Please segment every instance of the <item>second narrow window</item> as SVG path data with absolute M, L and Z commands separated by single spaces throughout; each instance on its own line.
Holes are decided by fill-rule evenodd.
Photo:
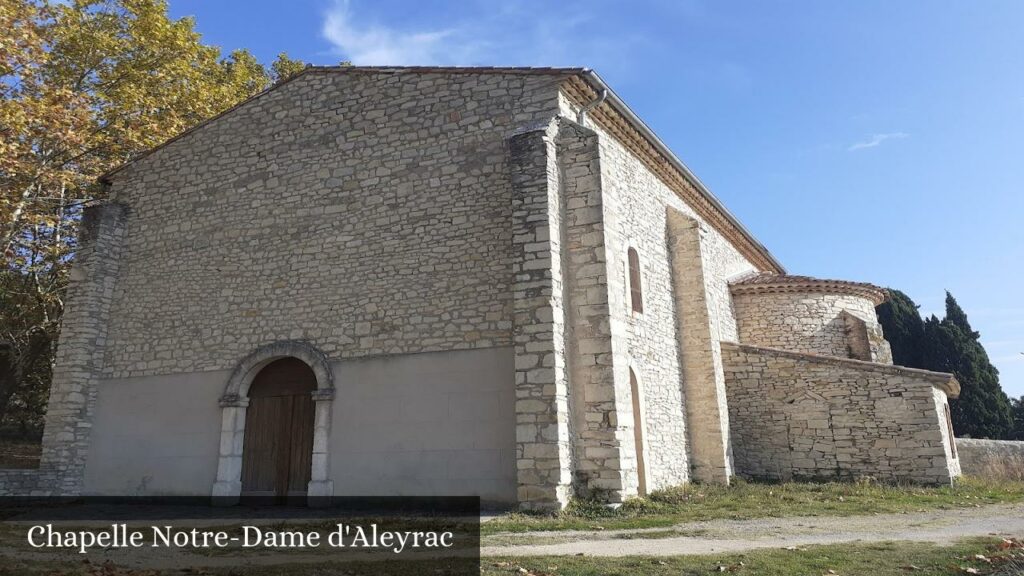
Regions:
M 628 258 L 629 280 L 631 299 L 631 307 L 634 312 L 643 313 L 643 303 L 640 266 L 639 257 L 635 248 L 628 248 Z

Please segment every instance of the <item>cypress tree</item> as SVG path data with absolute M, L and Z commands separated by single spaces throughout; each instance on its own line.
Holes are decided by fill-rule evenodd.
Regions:
M 1014 420 L 1014 428 L 1009 437 L 1012 440 L 1019 440 L 1024 441 L 1024 394 L 1016 400 L 1012 400 Z
M 888 301 L 877 308 L 878 318 L 892 349 L 894 364 L 955 374 L 961 385 L 960 398 L 950 401 L 955 434 L 981 438 L 1024 438 L 1024 398 L 1012 403 L 999 384 L 998 371 L 991 363 L 980 341 L 980 334 L 972 329 L 966 314 L 951 294 L 947 292 L 945 317 L 941 320 L 935 316 L 922 320 L 916 304 L 905 293 L 890 289 Z
M 890 343 L 894 364 L 903 366 L 921 368 L 921 352 L 920 347 L 922 343 L 924 324 L 916 305 L 909 296 L 899 290 L 888 289 L 889 297 L 887 301 L 877 307 L 878 318 L 886 338 Z
M 960 329 L 966 335 L 975 340 L 979 338 L 979 334 L 972 329 L 965 313 L 950 292 L 946 291 L 945 307 L 946 311 L 944 320 Z
M 923 336 L 920 348 L 922 367 L 929 370 L 953 373 L 962 386 L 959 398 L 950 402 L 955 434 L 979 438 L 1007 438 L 1013 429 L 1013 414 L 1009 399 L 1000 387 L 997 370 L 991 363 L 979 339 L 979 334 L 972 329 L 965 314 L 951 294 L 946 294 L 946 317 L 941 321 L 933 315 L 924 324 Z

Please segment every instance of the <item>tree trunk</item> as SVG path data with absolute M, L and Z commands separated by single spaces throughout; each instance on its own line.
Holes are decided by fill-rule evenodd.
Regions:
M 21 216 L 31 197 L 35 184 L 32 184 L 25 188 L 10 214 L 2 239 L 0 239 L 2 243 L 4 253 L 7 254 L 11 247 L 18 233 Z
M 21 372 L 20 367 L 22 363 L 18 361 L 17 353 L 13 345 L 6 344 L 0 344 L 0 423 L 4 420 L 10 400 L 21 379 Z

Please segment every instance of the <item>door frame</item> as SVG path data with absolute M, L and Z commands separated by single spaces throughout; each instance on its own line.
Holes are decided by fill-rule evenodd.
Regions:
M 314 414 L 313 448 L 310 480 L 307 491 L 307 498 L 310 505 L 325 503 L 334 493 L 333 481 L 329 478 L 329 443 L 333 402 L 335 396 L 334 377 L 326 355 L 305 341 L 277 341 L 258 348 L 241 360 L 232 371 L 219 402 L 222 412 L 222 422 L 216 479 L 212 488 L 212 496 L 217 504 L 234 505 L 240 500 L 242 488 L 241 477 L 247 407 L 249 403 L 248 390 L 257 373 L 270 362 L 287 357 L 297 358 L 307 364 L 315 373 L 317 386 L 312 394 L 315 405 Z

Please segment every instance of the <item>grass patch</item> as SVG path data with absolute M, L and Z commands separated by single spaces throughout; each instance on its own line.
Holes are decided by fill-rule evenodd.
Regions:
M 744 519 L 795 516 L 844 516 L 925 511 L 1024 501 L 1024 482 L 1004 481 L 996 482 L 973 478 L 960 478 L 953 486 L 935 487 L 884 484 L 872 482 L 840 483 L 751 483 L 738 480 L 730 486 L 691 484 L 653 492 L 648 497 L 631 499 L 615 510 L 596 502 L 575 500 L 564 511 L 554 514 L 511 513 L 498 517 L 481 525 L 482 534 L 555 530 L 581 530 L 663 528 L 686 522 L 725 519 Z
M 1002 541 L 991 539 L 970 539 L 951 546 L 940 546 L 925 543 L 897 542 L 814 546 L 792 550 L 769 549 L 744 553 L 700 556 L 599 558 L 578 556 L 511 558 L 483 558 L 483 575 L 494 576 L 516 574 L 523 576 L 673 576 L 725 574 L 768 576 L 814 575 L 871 576 L 943 576 L 969 573 L 1005 576 L 1024 574 L 1024 554 L 1019 543 L 1006 544 Z

